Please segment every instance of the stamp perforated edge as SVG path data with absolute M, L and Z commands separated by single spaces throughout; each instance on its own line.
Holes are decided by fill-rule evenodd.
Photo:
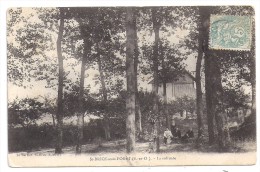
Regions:
M 211 14 L 210 17 L 209 31 L 208 44 L 208 48 L 211 50 L 221 50 L 238 51 L 251 51 L 252 45 L 252 23 L 253 19 L 252 21 L 253 16 L 249 15 L 232 15 L 222 14 L 224 15 L 218 14 Z M 215 16 L 244 16 L 249 17 L 250 23 L 250 35 L 248 39 L 249 39 L 249 45 L 250 43 L 248 50 L 246 47 L 245 49 L 241 48 L 233 48 L 217 47 L 212 47 L 211 44 L 211 33 L 212 17 Z

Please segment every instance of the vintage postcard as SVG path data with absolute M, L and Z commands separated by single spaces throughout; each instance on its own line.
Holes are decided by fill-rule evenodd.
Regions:
M 255 11 L 253 6 L 166 6 L 142 7 L 138 6 L 114 7 L 97 7 L 12 7 L 7 10 L 7 56 L 8 98 L 8 161 L 10 167 L 49 167 L 72 166 L 168 166 L 191 165 L 256 165 L 256 104 Z

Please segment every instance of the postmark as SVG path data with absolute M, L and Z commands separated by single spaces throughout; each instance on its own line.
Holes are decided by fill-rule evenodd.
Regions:
M 251 45 L 251 36 L 252 38 L 251 30 L 252 26 L 251 25 L 251 17 L 249 16 L 242 16 L 222 15 L 211 15 L 210 20 L 210 27 L 209 48 L 212 49 L 216 49 L 231 50 L 246 51 L 250 51 Z

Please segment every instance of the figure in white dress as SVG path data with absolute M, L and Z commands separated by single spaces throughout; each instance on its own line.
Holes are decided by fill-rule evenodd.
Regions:
M 172 140 L 173 136 L 171 132 L 167 127 L 166 130 L 164 132 L 164 143 L 166 144 L 170 144 L 171 142 L 171 138 Z

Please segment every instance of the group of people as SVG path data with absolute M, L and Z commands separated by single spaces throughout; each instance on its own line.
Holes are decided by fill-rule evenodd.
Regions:
M 174 139 L 179 139 L 183 142 L 188 142 L 189 137 L 190 138 L 193 138 L 194 136 L 194 134 L 192 128 L 190 128 L 182 137 L 181 131 L 176 126 L 172 126 L 170 131 L 169 128 L 166 128 L 165 132 L 164 130 L 164 143 L 167 144 L 171 143 Z

